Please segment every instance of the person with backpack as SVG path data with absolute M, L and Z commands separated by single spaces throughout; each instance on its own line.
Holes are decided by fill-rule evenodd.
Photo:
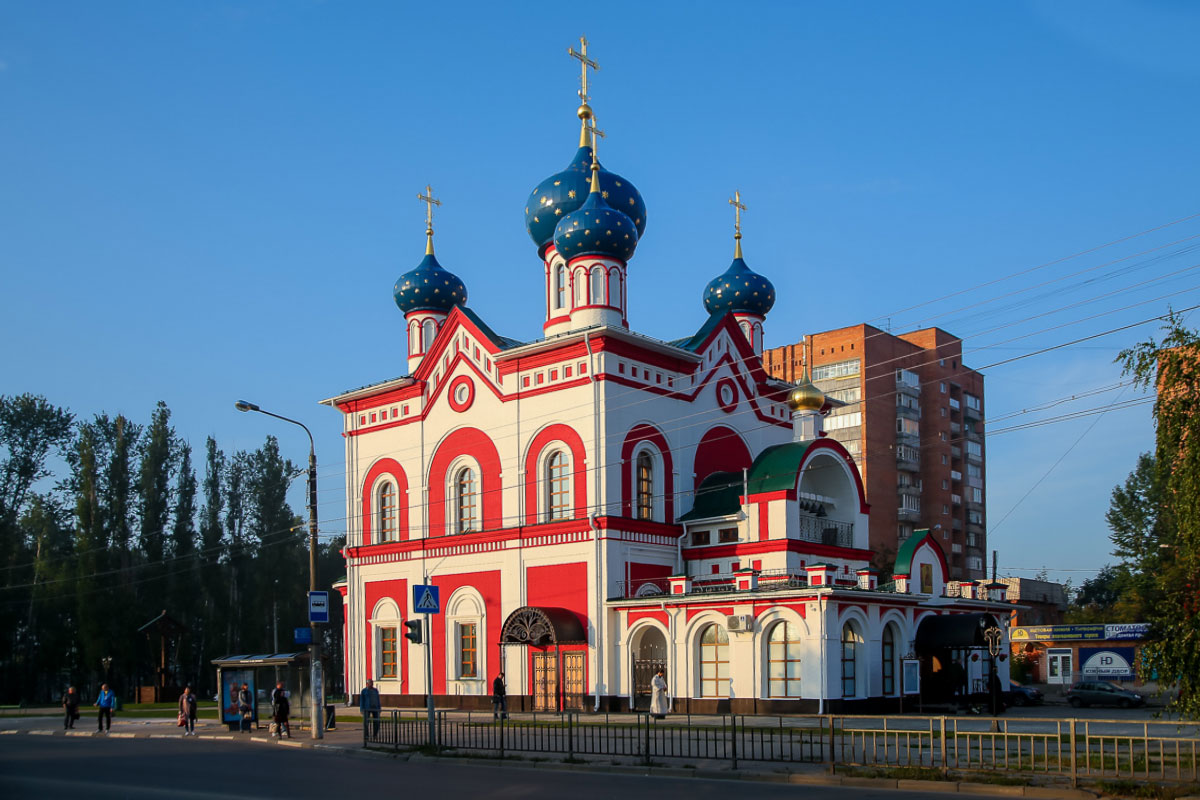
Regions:
M 103 733 L 107 735 L 111 727 L 112 715 L 113 711 L 116 706 L 116 697 L 114 692 L 109 688 L 107 683 L 102 683 L 97 700 L 93 705 L 98 708 L 98 733 Z
M 290 703 L 285 690 L 283 681 L 279 681 L 273 691 L 271 696 L 274 727 L 273 736 L 279 739 L 285 732 L 288 739 L 292 738 L 290 734 L 290 724 L 288 719 L 290 712 Z
M 178 704 L 179 716 L 179 725 L 185 727 L 184 736 L 195 736 L 195 723 L 197 716 L 197 701 L 196 696 L 189 685 L 185 687 L 183 694 L 180 696 Z
M 250 733 L 253 719 L 253 707 L 254 699 L 247 683 L 243 682 L 237 696 L 238 709 L 240 713 L 239 732 Z

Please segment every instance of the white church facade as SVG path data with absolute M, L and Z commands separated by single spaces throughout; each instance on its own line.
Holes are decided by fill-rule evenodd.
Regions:
M 735 228 L 735 259 L 703 292 L 707 317 L 696 332 L 671 342 L 635 333 L 628 321 L 629 264 L 646 226 L 646 206 L 632 183 L 598 164 L 585 83 L 580 146 L 568 167 L 543 181 L 530 197 L 525 219 L 544 269 L 543 338 L 527 343 L 498 335 L 468 303 L 465 282 L 441 266 L 434 254 L 431 195 L 425 259 L 394 285 L 407 336 L 407 375 L 339 394 L 323 402 L 341 412 L 346 449 L 347 540 L 344 597 L 346 686 L 354 694 L 371 678 L 388 706 L 423 705 L 426 682 L 424 651 L 404 638 L 404 622 L 414 619 L 412 586 L 429 582 L 439 587 L 443 612 L 432 617 L 432 686 L 439 706 L 486 707 L 495 675 L 504 672 L 511 708 L 625 710 L 648 705 L 650 677 L 663 667 L 676 711 L 740 713 L 863 709 L 895 705 L 904 693 L 903 662 L 918 659 L 926 692 L 985 683 L 993 662 L 983 656 L 983 632 L 1006 624 L 1002 586 L 972 587 L 947 597 L 947 565 L 935 535 L 919 531 L 900 548 L 893 580 L 881 587 L 872 568 L 863 483 L 851 455 L 822 431 L 822 416 L 834 404 L 807 381 L 796 387 L 768 377 L 760 362 L 766 318 L 776 300 L 773 286 L 742 259 L 740 217 Z

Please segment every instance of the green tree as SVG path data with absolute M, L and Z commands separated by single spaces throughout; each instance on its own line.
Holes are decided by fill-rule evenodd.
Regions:
M 1200 374 L 1200 335 L 1184 327 L 1181 318 L 1172 313 L 1166 321 L 1162 341 L 1148 340 L 1120 353 L 1118 360 L 1141 388 L 1158 388 L 1153 412 L 1156 428 L 1155 467 L 1160 498 L 1153 539 L 1147 539 L 1146 544 L 1157 541 L 1163 553 L 1151 577 L 1155 599 L 1148 616 L 1152 631 L 1142 653 L 1143 669 L 1157 673 L 1163 681 L 1175 681 L 1181 690 L 1178 699 L 1171 702 L 1171 708 L 1191 718 L 1200 718 L 1200 602 L 1196 601 L 1200 582 Z

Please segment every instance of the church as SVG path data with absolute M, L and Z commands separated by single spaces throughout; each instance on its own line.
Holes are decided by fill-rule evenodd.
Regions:
M 503 672 L 511 709 L 625 711 L 648 707 L 651 677 L 663 668 L 675 711 L 752 713 L 849 711 L 896 707 L 904 696 L 985 685 L 991 669 L 1007 684 L 1007 664 L 988 657 L 984 633 L 1002 631 L 1008 610 L 1000 584 L 948 586 L 946 560 L 934 532 L 917 532 L 899 551 L 891 580 L 881 585 L 871 563 L 863 482 L 852 456 L 822 429 L 823 417 L 835 404 L 806 378 L 797 386 L 768 377 L 761 364 L 764 333 L 776 296 L 772 283 L 743 260 L 740 194 L 734 196 L 734 255 L 728 269 L 698 289 L 707 315 L 697 329 L 669 342 L 637 333 L 628 322 L 629 266 L 647 226 L 647 206 L 632 182 L 600 164 L 587 80 L 592 62 L 581 39 L 580 134 L 578 148 L 565 168 L 541 181 L 526 202 L 525 223 L 544 273 L 542 338 L 527 343 L 496 333 L 468 302 L 467 282 L 440 264 L 434 246 L 432 189 L 420 196 L 427 205 L 425 257 L 393 286 L 407 338 L 407 373 L 323 400 L 343 414 L 347 508 L 346 578 L 335 586 L 344 598 L 346 685 L 353 695 L 371 678 L 388 706 L 423 706 L 427 681 L 425 647 L 404 638 L 415 585 L 439 586 L 441 612 L 431 617 L 432 689 L 439 707 L 487 708 L 493 679 Z M 961 664 L 952 688 L 948 664 Z

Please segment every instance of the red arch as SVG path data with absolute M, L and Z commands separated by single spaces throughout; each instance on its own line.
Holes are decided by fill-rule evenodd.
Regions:
M 432 457 L 429 475 L 429 536 L 446 536 L 446 498 L 447 472 L 453 460 L 462 455 L 470 455 L 478 461 L 481 473 L 481 516 L 482 530 L 501 528 L 503 519 L 500 474 L 500 459 L 493 443 L 487 435 L 478 429 L 469 427 L 457 429 L 445 438 Z
M 694 463 L 695 485 L 699 486 L 704 479 L 714 472 L 720 471 L 740 473 L 742 469 L 752 466 L 753 459 L 748 448 L 738 433 L 726 426 L 715 426 L 705 433 L 697 447 Z
M 638 424 L 632 428 L 625 438 L 621 451 L 622 467 L 622 516 L 632 519 L 633 513 L 633 465 L 631 460 L 634 449 L 639 443 L 646 441 L 654 445 L 661 455 L 664 475 L 664 499 L 665 521 L 669 524 L 674 522 L 674 509 L 673 462 L 670 450 L 664 435 L 656 428 L 647 424 Z
M 538 495 L 541 476 L 538 471 L 538 460 L 545 447 L 554 441 L 561 441 L 566 444 L 571 454 L 573 472 L 573 494 L 576 519 L 584 519 L 587 514 L 587 479 L 586 452 L 580 435 L 572 428 L 566 425 L 557 423 L 548 426 L 540 431 L 534 438 L 527 452 L 524 469 L 525 473 L 525 524 L 535 524 L 540 521 Z
M 372 544 L 372 509 L 374 493 L 378 479 L 385 475 L 391 476 L 397 485 L 398 521 L 397 536 L 400 541 L 406 540 L 409 534 L 408 523 L 409 522 L 407 484 L 406 473 L 398 462 L 390 458 L 383 458 L 376 462 L 367 473 L 363 486 L 362 499 L 362 545 Z

